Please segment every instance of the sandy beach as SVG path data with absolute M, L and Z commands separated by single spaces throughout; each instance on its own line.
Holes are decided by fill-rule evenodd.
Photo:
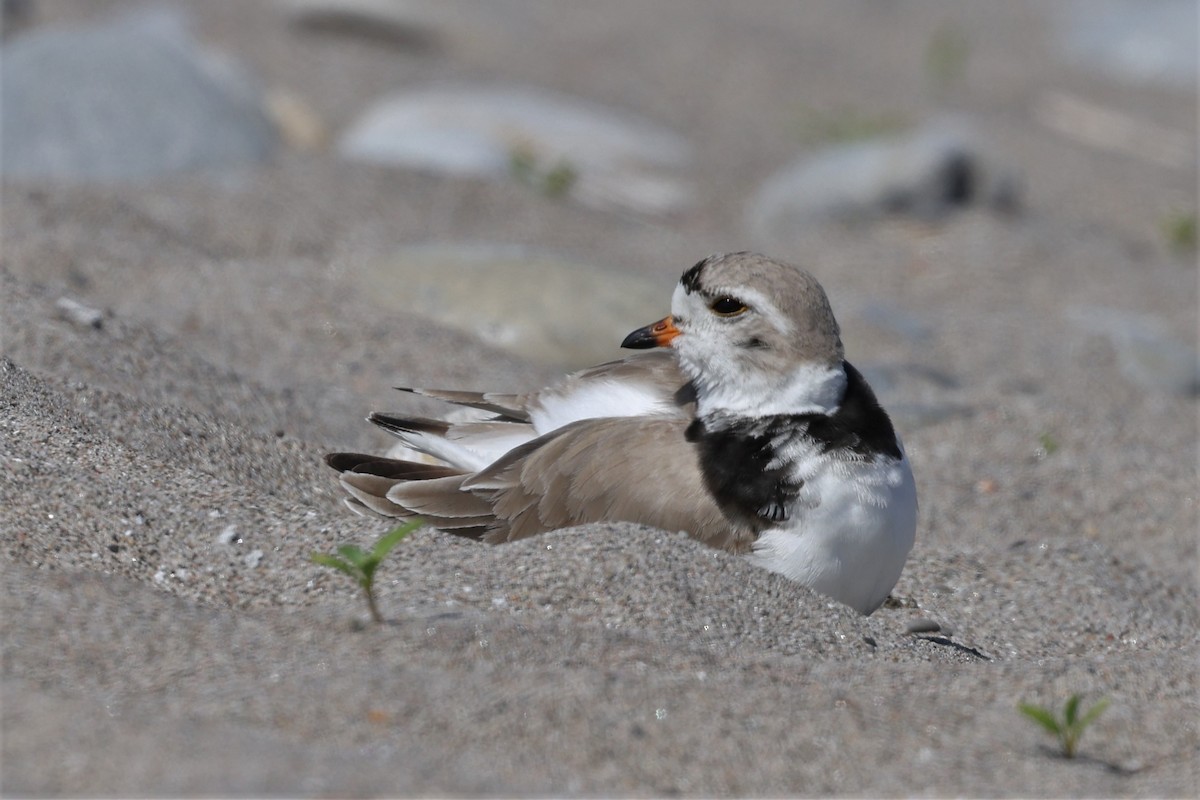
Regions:
M 1200 782 L 1200 594 L 1197 589 L 1197 330 L 1197 88 L 1121 80 L 1063 56 L 1048 3 L 439 2 L 411 40 L 298 22 L 286 3 L 182 2 L 196 40 L 236 59 L 265 91 L 294 97 L 326 134 L 313 146 L 282 143 L 266 163 L 124 183 L 5 177 L 0 196 L 0 540 L 3 544 L 0 791 L 7 796 L 1192 796 Z M 389 525 L 351 515 L 323 455 L 333 450 L 384 452 L 393 442 L 363 419 L 372 409 L 439 413 L 436 402 L 400 395 L 393 386 L 515 390 L 544 386 L 564 367 L 431 316 L 422 296 L 378 275 L 416 247 L 540 257 L 647 287 L 666 315 L 679 273 L 709 253 L 759 248 L 809 269 L 828 289 L 850 359 L 871 379 L 906 443 L 922 506 L 916 544 L 890 604 L 868 618 L 679 533 L 623 523 L 589 525 L 493 548 L 423 528 L 399 546 L 378 573 L 385 625 L 371 625 L 354 584 L 308 558 L 346 542 L 369 544 Z M 379 97 L 404 89 L 501 83 L 536 87 L 650 118 L 688 140 L 688 202 L 661 214 L 592 205 L 536 185 L 349 161 L 333 144 Z M 949 116 L 962 121 L 1020 198 L 1002 209 L 977 203 L 929 219 L 903 213 L 761 239 L 746 217 L 757 188 L 791 160 L 830 145 L 832 123 L 891 131 Z M 1016 708 L 1022 701 L 1058 708 L 1073 694 L 1111 702 L 1070 760 Z M 139 4 L 45 0 L 4 50 L 42 29 L 93 24 Z M 1160 134 L 1130 147 L 1058 121 L 1081 106 Z M 612 320 L 630 331 L 658 317 Z M 1191 215 L 1191 245 L 1176 222 Z M 1193 144 L 1174 156 L 1173 135 Z

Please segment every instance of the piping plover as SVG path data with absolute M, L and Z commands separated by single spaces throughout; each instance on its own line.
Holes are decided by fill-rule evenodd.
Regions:
M 622 346 L 649 351 L 578 372 L 543 390 L 522 394 L 407 389 L 477 410 L 473 419 L 458 422 L 375 413 L 368 419 L 398 436 L 405 446 L 433 457 L 438 463 L 351 453 L 329 454 L 354 511 L 391 517 L 421 516 L 435 528 L 496 544 L 586 522 L 621 520 L 687 532 L 708 545 L 743 554 L 757 565 L 795 580 L 868 615 L 880 606 L 897 581 L 914 540 L 918 503 L 910 465 L 891 422 L 861 374 L 844 359 L 839 329 L 823 288 L 807 271 L 760 255 L 746 252 L 711 256 L 685 271 L 674 291 L 669 317 L 630 333 Z

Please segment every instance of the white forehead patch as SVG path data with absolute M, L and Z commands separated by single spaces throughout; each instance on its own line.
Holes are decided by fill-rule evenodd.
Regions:
M 676 285 L 672 296 L 671 307 L 671 314 L 676 317 L 682 316 L 686 301 L 687 293 L 682 283 Z

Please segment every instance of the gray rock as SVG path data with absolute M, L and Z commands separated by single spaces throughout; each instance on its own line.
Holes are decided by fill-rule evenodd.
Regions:
M 622 356 L 619 343 L 632 330 L 668 314 L 669 285 L 565 261 L 556 257 L 507 246 L 432 245 L 409 248 L 384 261 L 366 265 L 363 279 L 376 301 L 400 311 L 428 316 L 448 326 L 474 334 L 488 344 L 540 362 L 564 368 L 579 368 Z
M 231 62 L 202 50 L 188 35 L 183 17 L 174 11 L 155 11 L 122 17 L 102 25 L 77 29 L 53 28 L 33 30 L 5 44 L 0 59 L 0 171 L 7 177 L 91 181 L 129 180 L 186 170 L 227 167 L 265 160 L 275 147 L 276 134 L 249 79 Z
M 236 524 L 230 524 L 224 528 L 216 538 L 218 544 L 226 545 L 241 541 L 238 534 Z
M 1122 374 L 1131 382 L 1147 389 L 1188 396 L 1200 393 L 1200 355 L 1195 348 L 1177 341 L 1163 332 L 1164 325 L 1152 316 L 1099 306 L 1075 306 L 1067 310 L 1067 318 L 1084 331 L 1106 337 L 1114 348 Z
M 1197 84 L 1198 37 L 1196 0 L 1142 0 L 1134 4 L 1122 0 L 1077 0 L 1054 7 L 1057 38 L 1063 53 L 1068 59 L 1130 83 L 1155 83 L 1178 88 L 1195 88 Z
M 559 170 L 571 174 L 570 195 L 585 204 L 649 214 L 670 213 L 692 202 L 692 190 L 677 174 L 691 159 L 691 148 L 684 138 L 651 122 L 595 104 L 559 94 L 515 86 L 435 88 L 400 94 L 380 101 L 344 134 L 338 149 L 347 158 L 459 176 L 506 178 L 524 173 L 544 178 Z
M 102 328 L 104 315 L 102 311 L 85 305 L 67 297 L 60 297 L 55 304 L 57 309 L 63 318 L 80 327 L 98 329 Z
M 973 137 L 962 125 L 938 120 L 907 134 L 835 146 L 801 157 L 766 180 L 748 206 L 745 225 L 752 235 L 770 245 L 790 241 L 807 226 L 831 222 L 852 223 L 873 221 L 889 215 L 906 215 L 923 219 L 937 219 L 963 207 L 982 203 L 998 209 L 1010 210 L 1016 207 L 1019 190 L 1015 176 L 998 171 Z

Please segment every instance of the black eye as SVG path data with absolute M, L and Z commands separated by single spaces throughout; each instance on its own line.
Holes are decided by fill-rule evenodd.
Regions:
M 747 306 L 735 298 L 727 296 L 723 296 L 716 299 L 710 303 L 710 309 L 715 313 L 721 316 L 731 317 L 741 314 L 747 310 Z

